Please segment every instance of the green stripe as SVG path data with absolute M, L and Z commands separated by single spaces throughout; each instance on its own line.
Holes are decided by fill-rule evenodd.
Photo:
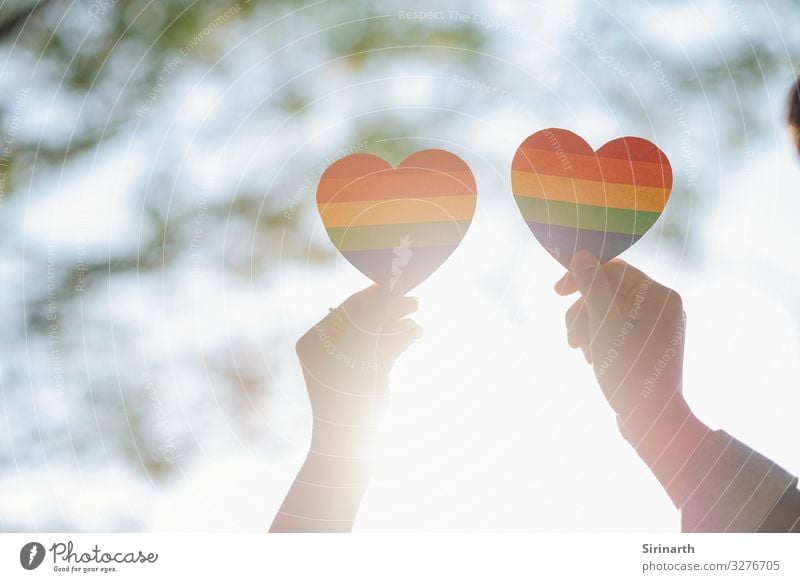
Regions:
M 404 238 L 409 237 L 411 247 L 457 245 L 463 237 L 471 220 L 456 221 L 409 223 L 327 228 L 327 232 L 334 245 L 341 251 L 383 249 L 401 246 Z
M 529 222 L 534 222 L 599 231 L 627 234 L 642 235 L 656 222 L 661 213 L 570 203 L 523 196 L 514 196 L 525 220 Z

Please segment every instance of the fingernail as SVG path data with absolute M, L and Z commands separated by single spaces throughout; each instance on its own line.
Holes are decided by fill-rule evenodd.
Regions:
M 415 330 L 414 339 L 421 339 L 424 335 L 424 331 L 422 327 L 418 325 L 417 325 Z

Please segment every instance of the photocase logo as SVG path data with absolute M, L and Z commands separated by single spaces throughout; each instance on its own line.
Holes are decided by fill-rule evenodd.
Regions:
M 23 546 L 20 552 L 20 562 L 23 568 L 27 570 L 33 570 L 40 566 L 45 557 L 45 549 L 43 545 L 37 542 L 29 542 Z
M 74 573 L 106 573 L 117 572 L 121 569 L 136 565 L 153 564 L 157 562 L 159 554 L 154 552 L 134 551 L 105 551 L 97 544 L 90 548 L 77 549 L 70 539 L 66 542 L 54 542 L 48 550 L 39 542 L 30 542 L 24 545 L 20 552 L 20 565 L 27 570 L 33 570 L 39 567 L 48 555 L 52 558 L 53 572 Z

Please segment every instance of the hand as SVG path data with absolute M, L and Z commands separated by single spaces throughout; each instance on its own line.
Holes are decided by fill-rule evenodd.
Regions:
M 405 317 L 417 309 L 417 299 L 394 296 L 379 286 L 372 286 L 353 295 L 314 326 L 297 342 L 296 351 L 303 370 L 313 413 L 313 427 L 310 451 L 270 528 L 274 532 L 345 532 L 351 529 L 369 479 L 368 461 L 375 427 L 388 394 L 388 377 L 397 357 L 422 335 L 422 330 L 414 321 Z
M 686 458 L 708 429 L 695 417 L 684 398 L 682 388 L 684 341 L 686 319 L 680 294 L 656 282 L 637 269 L 620 260 L 613 260 L 601 266 L 595 257 L 585 250 L 575 254 L 569 272 L 554 285 L 557 293 L 567 295 L 579 291 L 581 296 L 566 312 L 567 337 L 570 346 L 581 349 L 587 361 L 592 364 L 595 375 L 605 397 L 616 414 L 621 431 L 652 469 L 661 459 L 670 466 L 665 469 L 673 477 L 677 468 L 674 464 Z
M 315 422 L 315 429 L 329 425 L 341 425 L 353 427 L 368 427 L 372 425 L 388 395 L 388 378 L 395 361 L 422 333 L 420 326 L 406 316 L 416 311 L 418 304 L 416 298 L 396 297 L 380 286 L 374 285 L 353 295 L 314 326 L 297 341 L 296 350 L 305 378 Z

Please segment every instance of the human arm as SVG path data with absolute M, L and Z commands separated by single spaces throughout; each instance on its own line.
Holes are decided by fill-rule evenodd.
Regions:
M 415 299 L 394 296 L 380 287 L 373 286 L 355 294 L 308 331 L 297 343 L 296 349 L 308 391 L 313 417 L 311 445 L 308 455 L 270 527 L 270 532 L 350 532 L 369 479 L 369 467 L 375 432 L 388 396 L 389 375 L 396 358 L 421 335 L 421 328 L 407 316 L 418 308 Z
M 693 413 L 683 394 L 683 356 L 686 319 L 681 298 L 675 291 L 656 282 L 640 271 L 620 260 L 613 260 L 601 266 L 590 253 L 582 252 L 576 254 L 569 272 L 556 285 L 556 291 L 564 296 L 579 291 L 580 297 L 566 312 L 568 344 L 582 350 L 587 361 L 591 363 L 599 385 L 614 412 L 621 432 L 654 474 L 681 513 L 683 531 L 756 531 L 777 506 L 783 495 L 796 486 L 797 480 L 772 462 L 724 432 L 711 430 Z

